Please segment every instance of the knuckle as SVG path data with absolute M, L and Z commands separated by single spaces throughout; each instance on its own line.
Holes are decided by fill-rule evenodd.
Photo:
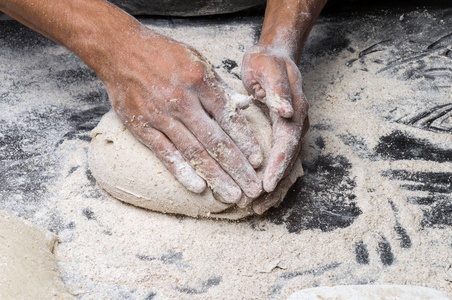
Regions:
M 180 147 L 180 149 L 189 160 L 198 160 L 204 155 L 205 151 L 200 145 L 194 144 L 185 144 Z
M 228 140 L 222 137 L 212 137 L 214 138 L 209 138 L 208 142 L 208 147 L 213 157 L 217 160 L 231 159 L 231 157 L 230 144 Z
M 147 115 L 146 117 L 140 116 L 135 119 L 134 124 L 135 127 L 148 128 L 153 128 L 160 131 L 164 131 L 165 129 L 170 127 L 173 121 L 173 119 L 167 116 L 167 115 L 160 111 Z
M 166 147 L 161 135 L 157 134 L 148 137 L 147 144 L 150 149 L 156 154 L 160 156 L 164 161 L 167 161 L 169 156 L 170 156 L 170 152 Z
M 184 81 L 188 84 L 192 86 L 197 86 L 203 83 L 206 77 L 206 75 L 207 71 L 205 66 L 200 62 L 195 62 L 191 64 L 190 65 L 188 69 L 183 75 Z
M 169 104 L 172 111 L 177 113 L 181 115 L 182 116 L 189 115 L 192 110 L 193 107 L 192 102 L 185 97 L 176 97 L 169 100 Z
M 190 112 L 193 112 L 194 103 L 192 99 L 188 93 L 183 89 L 177 88 L 170 93 L 166 95 L 166 101 L 165 105 L 168 112 L 173 114 L 177 117 L 183 117 L 190 114 Z
M 274 93 L 281 96 L 283 98 L 291 98 L 291 93 L 290 86 L 288 81 L 280 78 L 279 78 L 273 82 L 273 87 L 272 85 L 273 90 L 273 94 Z

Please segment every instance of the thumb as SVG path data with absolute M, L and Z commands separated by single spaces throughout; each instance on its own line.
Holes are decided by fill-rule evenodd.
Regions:
M 242 80 L 247 91 L 255 96 L 257 100 L 264 102 L 271 111 L 284 118 L 290 118 L 294 112 L 292 105 L 292 95 L 289 78 L 287 71 L 287 65 L 285 60 L 271 55 L 260 55 L 252 53 L 244 56 L 242 67 Z
M 263 73 L 262 84 L 266 95 L 265 100 L 266 104 L 270 110 L 274 112 L 278 115 L 284 118 L 290 118 L 294 114 L 294 110 L 292 106 L 292 93 L 286 67 L 286 63 L 284 61 L 280 62 L 278 61 L 267 68 Z

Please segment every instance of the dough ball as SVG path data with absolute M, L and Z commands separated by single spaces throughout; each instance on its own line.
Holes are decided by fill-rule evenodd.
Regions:
M 117 116 L 114 111 L 110 111 L 103 117 L 98 125 L 92 132 L 92 139 L 89 150 L 89 165 L 92 173 L 101 187 L 114 197 L 122 201 L 144 208 L 165 213 L 181 214 L 196 217 L 201 216 L 232 219 L 238 219 L 254 214 L 251 208 L 240 209 L 234 204 L 226 204 L 216 200 L 210 188 L 206 189 L 203 193 L 197 194 L 189 191 L 175 179 L 149 148 L 140 143 L 126 128 Z M 270 121 L 261 110 L 254 105 L 250 105 L 250 107 L 243 111 L 247 118 L 255 135 L 259 142 L 264 153 L 264 166 L 266 165 L 272 142 L 272 131 Z M 298 159 L 290 175 L 293 184 L 302 173 L 301 164 Z M 284 197 L 287 191 L 283 191 L 278 197 Z

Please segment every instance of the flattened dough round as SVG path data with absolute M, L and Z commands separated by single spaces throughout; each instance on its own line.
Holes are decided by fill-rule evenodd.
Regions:
M 92 173 L 101 187 L 114 197 L 122 201 L 144 208 L 165 213 L 183 214 L 194 217 L 201 216 L 232 219 L 238 219 L 253 214 L 252 208 L 241 209 L 234 205 L 226 204 L 216 200 L 210 188 L 206 189 L 203 193 L 197 194 L 189 191 L 175 179 L 172 175 L 153 153 L 152 151 L 138 141 L 126 128 L 117 116 L 113 110 L 103 116 L 98 126 L 92 131 L 92 139 L 89 150 L 89 165 Z M 251 125 L 252 130 L 259 142 L 264 153 L 264 166 L 266 165 L 272 142 L 272 132 L 269 120 L 256 106 L 252 105 L 243 111 Z M 293 184 L 303 173 L 300 161 L 298 159 L 289 177 Z M 279 192 L 277 197 L 284 197 L 287 191 Z
M 57 237 L 49 232 L 45 232 L 35 227 L 25 223 L 22 219 L 0 210 L 0 299 L 74 299 L 67 291 L 61 279 L 54 256 L 52 252 L 57 241 Z

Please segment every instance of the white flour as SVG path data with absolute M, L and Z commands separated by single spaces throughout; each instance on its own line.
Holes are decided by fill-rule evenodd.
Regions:
M 319 124 L 337 127 L 337 131 L 324 133 L 326 153 L 341 154 L 352 160 L 353 171 L 357 185 L 356 202 L 363 213 L 350 227 L 329 232 L 311 230 L 297 234 L 288 234 L 284 226 L 275 225 L 264 220 L 233 222 L 185 218 L 155 213 L 133 207 L 107 197 L 96 199 L 83 196 L 96 190 L 84 178 L 83 168 L 78 170 L 64 180 L 60 187 L 58 209 L 77 224 L 76 230 L 61 232 L 62 243 L 58 250 L 61 268 L 73 292 L 89 297 L 112 297 L 112 286 L 117 286 L 118 298 L 125 290 L 137 297 L 144 297 L 146 293 L 155 292 L 160 298 L 183 298 L 189 295 L 201 299 L 224 298 L 284 298 L 297 289 L 320 285 L 331 285 L 357 283 L 391 283 L 425 285 L 452 293 L 450 282 L 452 278 L 450 248 L 447 244 L 435 245 L 436 253 L 427 253 L 432 242 L 451 239 L 451 232 L 419 229 L 420 209 L 415 210 L 402 199 L 399 192 L 389 180 L 377 174 L 391 166 L 391 162 L 361 160 L 338 137 L 338 133 L 363 136 L 370 147 L 375 147 L 379 137 L 402 125 L 383 123 L 377 116 L 356 103 L 345 101 L 351 92 L 367 86 L 361 97 L 362 101 L 373 102 L 375 96 L 388 98 L 407 97 L 408 88 L 395 81 L 367 73 L 356 74 L 343 67 L 345 58 L 320 64 L 305 76 L 304 83 L 311 105 L 311 125 Z M 183 27 L 176 30 L 157 28 L 160 32 L 187 42 L 196 47 L 216 65 L 220 65 L 222 59 L 231 58 L 239 62 L 241 54 L 252 42 L 246 26 L 221 26 L 221 30 Z M 392 250 L 397 263 L 383 268 L 375 250 L 381 235 L 392 241 L 399 240 L 393 229 L 396 219 L 386 199 L 391 199 L 398 205 L 399 215 L 412 239 L 412 249 L 402 249 L 394 242 Z M 353 244 L 360 240 L 364 241 L 369 249 L 369 265 L 356 265 Z M 446 167 L 452 168 L 452 163 L 437 164 L 408 161 L 398 163 L 415 170 L 435 170 Z M 76 153 L 70 151 L 73 160 L 86 161 L 86 144 L 69 143 L 63 144 L 65 148 L 78 149 Z M 435 140 L 446 148 L 451 142 L 443 135 L 421 133 L 423 138 Z M 95 214 L 95 219 L 88 221 L 79 213 L 82 207 L 89 207 Z M 313 157 L 309 145 L 313 143 L 309 133 L 304 146 L 307 161 Z M 238 89 L 241 83 L 224 71 L 221 76 L 229 77 Z M 255 224 L 260 230 L 250 229 L 250 222 Z M 296 272 L 305 273 L 296 277 Z M 340 81 L 336 74 L 342 74 Z
M 47 222 L 49 212 L 55 211 L 71 223 L 59 232 L 61 243 L 56 252 L 63 278 L 71 292 L 83 299 L 182 299 L 190 297 L 196 299 L 283 299 L 298 289 L 326 285 L 353 284 L 411 284 L 437 288 L 452 296 L 452 259 L 450 242 L 452 238 L 450 227 L 440 230 L 434 227 L 421 228 L 422 208 L 406 201 L 406 196 L 426 196 L 429 192 L 403 190 L 389 178 L 381 175 L 384 171 L 398 169 L 422 171 L 443 171 L 452 169 L 452 162 L 433 162 L 409 160 L 373 160 L 362 154 L 365 150 L 348 147 L 341 136 L 362 137 L 368 149 L 374 149 L 382 135 L 401 129 L 446 149 L 452 144 L 451 134 L 430 132 L 385 120 L 374 111 L 387 110 L 388 114 L 406 116 L 400 101 L 409 101 L 411 93 L 428 93 L 381 74 L 375 74 L 376 65 L 368 65 L 369 72 L 361 72 L 345 66 L 346 62 L 358 55 L 344 50 L 334 58 L 318 56 L 309 72 L 304 72 L 304 86 L 311 106 L 310 121 L 313 128 L 303 143 L 305 162 L 312 162 L 318 154 L 317 139 L 321 135 L 325 144 L 321 155 L 345 156 L 351 163 L 350 173 L 356 184 L 354 191 L 356 204 L 362 212 L 348 227 L 325 231 L 312 229 L 290 234 L 284 225 L 278 225 L 263 217 L 236 222 L 182 217 L 151 212 L 122 203 L 104 194 L 86 177 L 88 141 L 66 140 L 58 148 L 55 159 L 61 162 L 59 179 L 48 187 L 49 198 L 33 217 L 34 221 L 44 226 Z M 240 73 L 240 65 L 228 72 L 220 67 L 226 58 L 239 63 L 246 48 L 253 44 L 252 26 L 243 23 L 217 26 L 183 26 L 173 29 L 166 27 L 153 27 L 159 32 L 190 44 L 203 53 L 234 88 L 243 91 L 240 80 L 230 73 Z M 393 228 L 401 222 L 411 239 L 411 247 L 401 247 L 400 237 Z M 357 263 L 355 244 L 365 243 L 368 252 L 367 263 Z M 380 251 L 386 240 L 391 244 L 392 262 L 384 265 Z M 43 107 L 54 103 L 58 95 L 40 95 L 30 92 L 30 98 L 43 99 Z M 361 50 L 368 46 L 352 40 L 351 45 Z M 452 102 L 450 87 L 442 96 Z M 314 28 L 314 34 L 323 28 L 320 24 Z M 421 107 L 426 103 L 413 103 L 413 107 Z M 319 192 L 319 197 L 327 195 L 329 191 Z M 388 204 L 388 199 L 395 205 L 397 211 Z M 351 101 L 355 94 L 359 94 L 357 101 Z M 70 97 L 71 91 L 61 97 Z M 390 112 L 395 106 L 400 108 Z

